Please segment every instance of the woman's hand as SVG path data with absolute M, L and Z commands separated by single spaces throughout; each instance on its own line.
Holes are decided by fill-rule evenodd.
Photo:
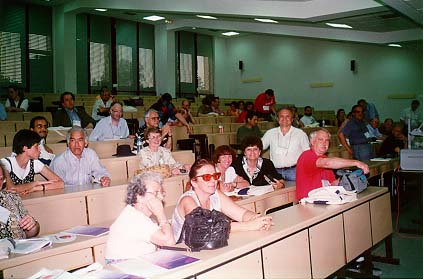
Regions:
M 223 192 L 230 192 L 234 190 L 235 184 L 236 183 L 230 182 L 231 183 L 226 183 L 220 182 L 220 190 Z
M 173 168 L 171 171 L 172 175 L 180 175 L 181 172 L 180 172 L 179 168 Z
M 164 222 L 162 221 L 167 221 L 166 214 L 165 216 L 163 204 L 162 200 L 159 199 L 155 197 L 150 199 L 149 198 L 146 202 L 146 205 L 147 207 L 157 219 L 159 223 Z
M 23 230 L 28 231 L 34 228 L 37 224 L 37 223 L 34 218 L 29 215 L 25 215 L 21 220 L 19 223 L 19 225 Z
M 272 221 L 272 217 L 268 216 L 264 216 L 256 215 L 246 222 L 251 230 L 269 230 L 272 225 L 273 225 Z
M 274 179 L 274 183 L 273 181 L 272 185 L 275 190 L 277 189 L 280 189 L 285 187 L 285 183 L 283 179 L 280 180 Z

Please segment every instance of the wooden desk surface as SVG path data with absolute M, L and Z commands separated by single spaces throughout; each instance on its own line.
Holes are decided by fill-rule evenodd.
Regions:
M 388 192 L 388 188 L 374 187 L 370 187 L 358 195 L 358 200 L 353 202 L 341 205 L 325 205 L 305 204 L 307 205 L 298 204 L 271 214 L 274 224 L 269 231 L 255 231 L 231 233 L 228 241 L 229 245 L 223 248 L 212 250 L 205 250 L 198 252 L 184 253 L 188 255 L 202 260 L 191 265 L 175 269 L 163 274 L 157 275 L 156 278 L 187 278 L 204 271 L 222 264 L 272 243 L 324 220 L 337 215 L 341 213 L 380 196 Z

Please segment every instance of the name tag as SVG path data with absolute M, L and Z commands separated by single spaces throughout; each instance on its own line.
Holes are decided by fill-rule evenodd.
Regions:
M 81 128 L 81 121 L 75 120 L 73 120 L 72 125 L 75 126 L 80 126 Z
M 263 110 L 265 111 L 269 111 L 270 107 L 268 106 L 263 106 Z

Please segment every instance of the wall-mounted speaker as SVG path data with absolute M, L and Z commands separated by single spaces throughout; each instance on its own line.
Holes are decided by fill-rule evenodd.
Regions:
M 243 70 L 243 61 L 239 61 L 239 70 Z
M 356 72 L 357 70 L 356 60 L 351 60 L 350 63 L 350 69 L 352 72 Z

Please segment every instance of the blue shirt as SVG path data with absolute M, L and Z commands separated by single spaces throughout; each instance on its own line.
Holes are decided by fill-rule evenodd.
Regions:
M 364 119 L 368 122 L 372 119 L 376 118 L 379 119 L 379 115 L 377 110 L 374 104 L 370 103 L 367 103 L 366 109 L 364 111 Z
M 73 125 L 74 121 L 78 121 L 81 122 L 81 120 L 77 113 L 77 109 L 75 108 L 74 107 L 73 111 L 69 111 L 68 109 L 64 108 L 64 109 L 66 112 L 70 120 L 72 125 Z
M 125 119 L 120 118 L 117 126 L 113 125 L 112 122 L 111 115 L 100 120 L 90 135 L 89 138 L 90 141 L 100 141 L 116 139 L 123 139 L 128 137 L 129 131 L 127 123 Z
M 352 145 L 364 144 L 368 143 L 368 140 L 366 134 L 368 134 L 369 133 L 365 122 L 352 118 L 352 119 L 348 121 L 346 125 L 342 128 L 341 132 L 345 135 L 345 137 L 349 139 L 349 143 Z
M 373 137 L 378 138 L 384 136 L 379 132 L 378 128 L 374 128 L 369 124 L 368 123 L 367 128 L 369 132 L 371 137 Z
M 0 103 L 0 120 L 5 120 L 7 119 L 7 115 L 4 105 Z

